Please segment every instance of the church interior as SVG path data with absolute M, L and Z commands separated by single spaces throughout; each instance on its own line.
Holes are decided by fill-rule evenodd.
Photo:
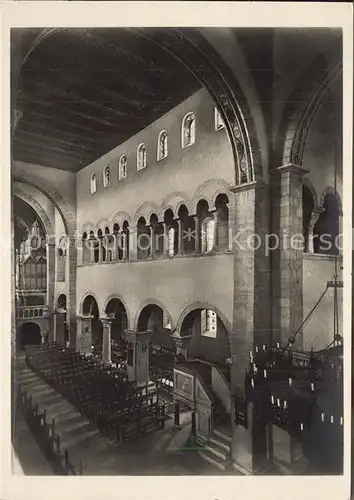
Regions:
M 12 179 L 12 376 L 13 448 L 25 474 L 82 475 L 250 475 L 341 474 L 343 469 L 343 412 L 342 229 L 342 34 L 338 29 L 165 28 L 13 28 L 11 33 Z

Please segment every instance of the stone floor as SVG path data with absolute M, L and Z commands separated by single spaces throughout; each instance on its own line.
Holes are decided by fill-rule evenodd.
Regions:
M 23 360 L 18 359 L 16 381 L 26 388 L 34 403 L 38 403 L 41 412 L 45 408 L 48 422 L 55 418 L 55 432 L 60 435 L 61 450 L 67 449 L 69 453 L 69 460 L 76 465 L 82 460 L 83 466 L 83 474 L 90 475 L 220 475 L 220 471 L 210 465 L 201 458 L 195 445 L 188 444 L 191 430 L 191 414 L 187 412 L 181 414 L 181 428 L 176 430 L 173 418 L 168 419 L 164 429 L 152 432 L 136 440 L 119 444 L 101 435 L 95 426 L 86 420 L 68 401 L 64 399 L 34 373 L 28 369 Z M 21 446 L 18 455 L 24 474 L 51 474 L 50 469 L 44 458 L 33 454 L 34 440 L 22 417 L 22 423 L 21 418 L 15 425 L 15 441 L 21 441 Z M 38 445 L 36 451 L 40 452 Z

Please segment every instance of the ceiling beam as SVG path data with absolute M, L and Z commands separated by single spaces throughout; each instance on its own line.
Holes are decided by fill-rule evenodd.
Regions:
M 21 161 L 27 163 L 31 163 L 35 164 L 54 168 L 64 170 L 71 172 L 77 172 L 90 163 L 89 160 L 86 164 L 82 159 L 81 161 L 66 157 L 66 155 L 58 155 L 54 152 L 49 153 L 49 152 L 45 150 L 42 153 L 38 148 L 35 150 L 24 145 L 20 145 L 15 151 L 13 157 L 14 161 Z
M 29 120 L 23 117 L 21 119 L 21 125 L 25 125 L 24 130 L 32 129 L 37 130 L 39 134 L 43 133 L 47 133 L 49 131 L 53 133 L 55 138 L 61 139 L 61 138 L 65 139 L 66 137 L 71 138 L 74 140 L 82 141 L 82 136 L 79 132 L 73 133 L 68 130 L 68 125 L 71 123 L 69 122 L 64 123 L 65 129 L 50 124 L 48 119 L 47 123 L 44 116 L 44 114 L 42 118 L 32 115 L 33 119 Z M 86 133 L 85 137 L 85 141 L 97 145 L 99 140 L 100 139 L 89 137 Z M 74 126 L 73 128 L 79 128 Z M 64 122 L 60 122 L 61 124 Z

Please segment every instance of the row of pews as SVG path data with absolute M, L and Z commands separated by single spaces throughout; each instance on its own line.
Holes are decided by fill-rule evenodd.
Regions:
M 101 432 L 120 441 L 127 440 L 164 425 L 164 405 L 160 402 L 155 385 L 139 387 L 128 381 L 124 365 L 115 365 L 105 366 L 92 356 L 88 357 L 77 352 L 72 348 L 67 348 L 53 343 L 26 349 L 26 364 L 39 376 L 76 407 L 80 413 L 97 426 Z

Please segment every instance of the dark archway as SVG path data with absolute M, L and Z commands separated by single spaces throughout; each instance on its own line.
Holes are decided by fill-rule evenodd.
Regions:
M 41 330 L 40 326 L 36 323 L 32 322 L 28 322 L 21 325 L 20 330 L 20 346 L 23 347 L 27 345 L 41 345 Z
M 61 294 L 58 296 L 57 303 L 57 308 L 59 309 L 66 310 L 67 305 L 66 304 L 66 296 L 65 294 Z
M 92 334 L 92 343 L 94 354 L 101 356 L 102 352 L 103 332 L 103 326 L 101 321 L 99 317 L 99 309 L 96 300 L 92 295 L 88 295 L 84 300 L 82 307 L 82 312 L 83 316 L 92 316 L 91 330 Z
M 191 336 L 188 346 L 188 357 L 197 358 L 212 363 L 216 363 L 222 365 L 226 365 L 226 359 L 230 358 L 231 353 L 227 329 L 221 319 L 213 309 L 193 309 L 184 318 L 181 325 L 180 332 L 181 336 Z
M 137 330 L 140 331 L 151 331 L 153 334 L 151 340 L 151 345 L 154 347 L 163 347 L 167 349 L 174 350 L 174 345 L 171 336 L 171 330 L 164 327 L 164 313 L 163 309 L 159 306 L 155 304 L 149 304 L 144 307 L 141 312 L 139 316 Z
M 106 314 L 113 318 L 111 329 L 111 359 L 113 363 L 119 364 L 125 361 L 127 356 L 127 344 L 123 335 L 128 326 L 128 318 L 125 306 L 119 298 L 116 297 L 109 300 L 105 309 Z
M 113 340 L 118 343 L 122 342 L 124 330 L 127 329 L 128 324 L 127 313 L 126 309 L 123 303 L 117 298 L 112 298 L 107 304 L 105 311 L 108 315 L 112 315 L 114 319 L 112 323 L 111 335 Z
M 321 214 L 314 228 L 314 252 L 322 254 L 330 254 L 334 255 L 339 253 L 339 246 L 341 242 L 338 241 L 339 229 L 339 222 L 340 210 L 339 201 L 337 195 L 329 193 L 325 196 L 323 204 L 324 211 Z

